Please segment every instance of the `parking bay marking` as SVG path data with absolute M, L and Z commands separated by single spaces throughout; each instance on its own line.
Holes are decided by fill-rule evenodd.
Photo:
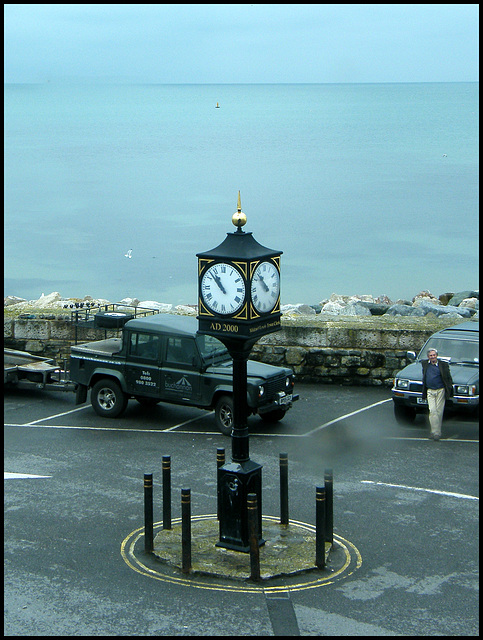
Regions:
M 143 429 L 123 428 L 119 429 L 111 427 L 91 427 L 69 426 L 55 426 L 43 425 L 37 424 L 41 422 L 70 414 L 91 407 L 87 404 L 81 407 L 26 423 L 22 425 L 14 424 L 5 424 L 5 426 L 36 426 L 48 428 L 84 429 L 97 430 L 134 432 L 149 433 L 147 432 L 160 433 L 175 432 L 181 434 L 190 433 L 196 433 L 199 435 L 212 435 L 212 432 L 206 432 L 174 431 L 186 425 L 213 414 L 213 411 L 198 416 L 164 429 Z M 331 420 L 311 430 L 301 434 L 273 433 L 251 433 L 254 435 L 264 437 L 305 437 L 310 436 L 319 431 L 353 416 L 378 406 L 392 401 L 392 398 L 387 398 Z
M 195 418 L 190 419 L 178 424 L 171 427 L 169 427 L 163 430 L 165 432 L 170 432 L 178 428 L 186 425 L 199 419 L 203 419 L 203 418 L 213 414 L 215 412 L 213 411 L 210 412 L 203 415 L 194 417 Z
M 90 405 L 85 405 L 68 411 L 53 415 L 33 421 L 29 422 L 25 426 L 35 425 L 35 424 L 43 421 L 60 417 L 76 412 L 77 412 L 90 407 Z
M 142 433 L 146 434 L 155 433 L 165 433 L 170 432 L 170 429 L 151 429 L 131 428 L 101 427 L 86 426 L 66 425 L 47 425 L 27 423 L 26 424 L 4 423 L 5 427 L 35 428 L 56 429 L 87 430 L 96 431 L 100 431 L 132 433 Z M 196 435 L 217 435 L 218 431 L 207 432 L 179 431 L 173 433 Z
M 459 498 L 479 501 L 479 497 L 471 495 L 432 489 L 396 484 L 388 483 L 377 481 L 366 480 L 362 480 L 361 483 L 366 484 L 370 484 L 389 487 L 405 489 L 415 491 L 421 491 L 430 493 Z
M 159 433 L 164 432 L 170 432 L 197 420 L 201 419 L 214 413 L 213 411 L 195 417 L 174 425 L 165 429 L 142 429 L 124 428 L 102 427 L 93 427 L 63 425 L 41 425 L 39 423 L 74 413 L 90 407 L 87 403 L 86 405 L 61 413 L 47 416 L 21 425 L 12 423 L 3 425 L 7 426 L 40 427 L 46 428 L 73 429 L 104 430 L 110 431 L 139 432 L 145 433 L 150 432 L 155 432 Z
M 307 437 L 325 428 L 343 420 L 375 407 L 391 401 L 392 399 L 388 398 L 339 417 L 321 425 L 303 434 L 281 434 L 253 433 L 252 435 L 262 436 L 297 437 Z M 185 425 L 212 414 L 214 412 L 210 412 L 202 416 L 198 416 L 183 422 L 161 430 L 157 429 L 156 430 L 134 429 L 130 428 L 122 429 L 118 429 L 111 427 L 88 427 L 66 426 L 50 426 L 44 425 L 48 428 L 60 428 L 83 429 L 134 432 L 141 432 L 145 433 L 152 432 L 162 433 L 171 432 Z M 30 422 L 23 425 L 4 425 L 7 426 L 44 426 L 37 423 L 72 413 L 89 407 L 91 405 L 84 405 L 84 406 L 65 412 Z M 198 432 L 198 435 L 209 433 L 212 436 L 212 432 Z M 176 433 L 185 433 L 183 430 Z
M 50 478 L 53 476 L 47 475 L 49 476 L 41 475 L 28 474 L 24 473 L 25 474 L 20 473 L 4 472 L 4 480 L 13 479 L 39 479 Z
M 387 398 L 389 399 L 382 400 L 352 412 L 334 419 L 315 428 L 303 434 L 304 438 L 305 437 L 312 435 L 316 432 L 343 420 L 375 407 L 392 401 L 392 398 Z

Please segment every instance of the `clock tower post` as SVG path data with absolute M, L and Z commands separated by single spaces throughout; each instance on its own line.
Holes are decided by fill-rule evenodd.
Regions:
M 220 530 L 219 546 L 245 552 L 250 551 L 247 499 L 249 493 L 257 494 L 258 514 L 258 544 L 263 544 L 261 521 L 262 509 L 261 466 L 249 458 L 249 439 L 247 421 L 247 363 L 251 349 L 260 337 L 280 329 L 280 259 L 282 252 L 269 249 L 258 243 L 253 237 L 251 232 L 244 232 L 242 228 L 246 223 L 246 216 L 242 211 L 239 191 L 237 211 L 232 215 L 232 222 L 237 228 L 234 233 L 228 233 L 224 241 L 214 249 L 198 254 L 198 310 L 199 332 L 214 336 L 225 344 L 233 360 L 233 388 L 232 461 L 218 468 L 218 507 Z

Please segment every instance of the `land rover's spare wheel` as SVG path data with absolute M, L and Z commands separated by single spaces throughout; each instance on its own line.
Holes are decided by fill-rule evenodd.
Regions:
M 132 319 L 132 314 L 126 312 L 112 311 L 105 311 L 99 312 L 95 315 L 95 328 L 119 328 L 123 326 L 128 320 Z

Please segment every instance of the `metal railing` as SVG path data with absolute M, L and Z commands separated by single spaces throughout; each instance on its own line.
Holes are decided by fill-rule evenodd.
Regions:
M 77 346 L 78 336 L 78 327 L 96 329 L 104 332 L 104 337 L 107 337 L 107 333 L 108 329 L 104 328 L 96 327 L 95 320 L 97 314 L 101 312 L 125 312 L 130 314 L 134 318 L 149 316 L 158 314 L 159 310 L 125 304 L 126 303 L 117 303 L 99 304 L 87 302 L 77 302 L 64 305 L 64 308 L 71 308 L 71 323 L 74 327 L 75 336 L 75 343 Z

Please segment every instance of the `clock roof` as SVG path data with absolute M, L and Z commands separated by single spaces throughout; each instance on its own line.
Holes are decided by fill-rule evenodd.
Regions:
M 282 251 L 277 251 L 263 246 L 254 239 L 251 232 L 243 232 L 241 229 L 233 233 L 228 233 L 224 241 L 216 247 L 208 251 L 196 254 L 200 258 L 220 258 L 232 260 L 249 260 L 274 257 L 282 254 Z

